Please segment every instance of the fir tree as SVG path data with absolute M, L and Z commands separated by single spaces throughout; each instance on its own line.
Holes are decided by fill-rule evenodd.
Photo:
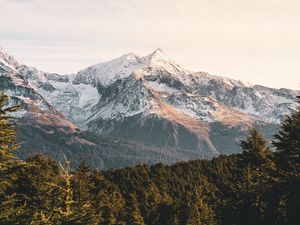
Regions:
M 241 141 L 240 145 L 242 149 L 242 158 L 245 166 L 249 165 L 248 164 L 252 167 L 258 167 L 271 155 L 271 151 L 267 147 L 267 141 L 259 131 L 255 129 L 251 129 L 250 132 L 249 136 L 245 140 Z
M 187 200 L 186 198 L 188 211 L 187 214 L 187 225 L 213 225 L 217 223 L 216 216 L 212 209 L 204 200 L 200 188 L 196 187 L 193 192 L 189 192 L 187 195 Z
M 19 223 L 10 218 L 21 216 L 28 211 L 25 204 L 21 203 L 18 199 L 18 193 L 14 193 L 14 183 L 18 178 L 17 174 L 20 169 L 23 165 L 23 163 L 17 159 L 15 154 L 18 147 L 16 143 L 16 135 L 15 126 L 13 122 L 14 117 L 7 115 L 17 111 L 21 107 L 17 106 L 8 107 L 9 98 L 5 93 L 0 93 L 0 224 L 15 224 Z
M 16 158 L 15 153 L 16 150 L 18 146 L 15 142 L 16 140 L 16 133 L 14 124 L 12 123 L 12 119 L 14 119 L 14 117 L 6 115 L 8 114 L 17 111 L 21 107 L 17 106 L 7 107 L 6 106 L 8 103 L 9 98 L 6 94 L 0 93 L 0 169 L 2 168 L 11 160 Z
M 272 151 L 267 146 L 267 142 L 260 132 L 255 129 L 251 129 L 250 134 L 245 140 L 241 142 L 242 151 L 243 151 L 239 161 L 239 172 L 234 183 L 233 188 L 235 196 L 233 200 L 233 207 L 239 209 L 236 214 L 238 222 L 244 224 L 264 224 L 266 217 L 272 213 L 268 211 L 268 207 L 267 203 L 270 202 L 270 194 L 273 192 L 272 187 L 277 180 L 276 173 L 277 171 Z
M 298 105 L 295 112 L 287 116 L 286 120 L 281 124 L 281 131 L 275 135 L 275 139 L 273 142 L 274 146 L 275 146 L 279 156 L 279 165 L 281 169 L 286 170 L 284 171 L 292 176 L 298 176 L 300 172 L 300 106 Z M 298 97 L 298 102 L 300 105 L 300 96 Z
M 278 194 L 280 197 L 278 201 L 278 205 L 281 209 L 281 211 L 278 211 L 282 221 L 287 221 L 288 224 L 298 224 L 300 219 L 299 209 L 300 205 L 300 139 L 300 106 L 299 104 L 295 111 L 291 115 L 287 116 L 286 120 L 281 124 L 281 129 L 278 134 L 275 135 L 275 139 L 273 143 L 276 148 L 277 152 L 277 163 L 279 170 L 281 180 L 282 178 L 282 183 L 279 188 L 279 192 Z M 300 97 L 298 97 L 298 103 L 300 104 Z
M 153 218 L 158 214 L 156 213 L 157 207 L 162 200 L 162 196 L 160 194 L 159 190 L 156 185 L 152 182 L 148 185 L 148 186 L 143 192 L 140 198 L 144 204 L 141 207 L 141 211 L 146 223 L 151 225 L 154 220 Z
M 136 225 L 145 225 L 144 219 L 141 214 L 141 213 L 137 199 L 136 195 L 131 193 L 128 200 L 127 205 L 127 218 L 126 222 L 127 224 Z
M 78 168 L 77 167 L 73 173 L 72 180 L 72 187 L 74 194 L 74 200 L 76 204 L 76 207 L 89 207 L 91 211 L 92 210 L 91 201 L 90 185 L 91 173 L 90 168 L 83 162 L 81 162 Z

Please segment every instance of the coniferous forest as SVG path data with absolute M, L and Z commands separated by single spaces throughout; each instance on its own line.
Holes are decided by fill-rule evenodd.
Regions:
M 70 168 L 70 162 L 66 160 L 62 165 L 58 162 L 39 154 L 32 155 L 25 160 L 17 159 L 16 152 L 19 146 L 16 142 L 15 122 L 14 118 L 10 117 L 10 113 L 19 110 L 17 106 L 7 108 L 8 97 L 3 93 L 0 98 L 0 224 L 28 224 L 32 225 L 57 224 L 143 225 L 263 225 L 300 224 L 300 106 L 281 124 L 281 130 L 275 135 L 273 140 L 266 140 L 259 131 L 252 129 L 246 139 L 241 142 L 242 153 L 228 156 L 222 155 L 211 160 L 199 160 L 177 163 L 170 166 L 159 164 L 151 166 L 145 165 L 105 171 L 99 171 L 91 168 L 83 162 L 76 168 Z

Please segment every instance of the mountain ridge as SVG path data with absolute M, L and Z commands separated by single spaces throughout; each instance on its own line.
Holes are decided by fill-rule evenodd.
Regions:
M 273 131 L 281 120 L 295 108 L 294 97 L 298 92 L 294 90 L 269 88 L 259 85 L 251 85 L 240 81 L 203 72 L 194 72 L 184 69 L 166 55 L 160 48 L 148 55 L 140 57 L 132 52 L 107 62 L 96 64 L 80 71 L 76 74 L 64 75 L 53 73 L 46 73 L 37 69 L 19 63 L 7 54 L 2 53 L 4 63 L 0 64 L 4 68 L 12 61 L 10 74 L 12 78 L 16 73 L 37 93 L 65 118 L 78 128 L 106 136 L 155 145 L 159 147 L 178 149 L 183 152 L 192 152 L 200 157 L 210 158 L 221 153 L 233 153 L 239 151 L 238 142 L 246 133 L 249 128 L 254 126 L 261 127 L 269 132 L 265 134 L 270 136 L 273 130 L 266 127 L 274 127 Z M 227 132 L 236 136 L 228 135 L 226 147 L 220 149 L 220 143 L 225 139 L 215 134 Z

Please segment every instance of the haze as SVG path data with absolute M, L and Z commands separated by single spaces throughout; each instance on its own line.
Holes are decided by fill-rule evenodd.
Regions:
M 205 71 L 210 73 L 229 77 L 257 84 L 261 84 L 273 87 L 283 87 L 299 89 L 300 77 L 300 0 L 200 0 L 83 0 L 0 0 L 1 12 L 0 46 L 17 57 L 22 62 L 45 71 L 63 73 L 73 73 L 93 64 L 109 60 L 132 51 L 141 55 L 148 54 L 159 47 L 179 64 L 185 68 L 196 71 Z

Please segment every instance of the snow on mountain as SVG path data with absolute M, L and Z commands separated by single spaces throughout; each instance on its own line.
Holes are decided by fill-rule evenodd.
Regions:
M 121 57 L 105 63 L 100 63 L 78 72 L 74 80 L 74 83 L 82 83 L 89 84 L 95 86 L 99 84 L 103 86 L 107 86 L 111 84 L 118 79 L 121 79 L 129 76 L 133 71 L 144 68 L 150 67 L 154 67 L 157 69 L 162 69 L 167 71 L 171 73 L 178 73 L 184 70 L 172 60 L 167 57 L 166 56 L 161 49 L 158 49 L 149 55 L 142 57 L 137 55 L 133 53 L 126 54 Z
M 78 128 L 68 120 L 58 111 L 39 93 L 35 87 L 31 85 L 28 79 L 22 74 L 18 71 L 20 65 L 14 57 L 6 53 L 1 48 L 0 55 L 0 90 L 11 96 L 11 105 L 21 105 L 21 111 L 14 114 L 16 117 L 29 119 L 33 123 L 37 123 L 47 125 L 64 127 L 68 130 L 74 130 Z M 37 76 L 35 73 L 35 77 Z
M 34 88 L 46 98 L 48 102 L 52 104 L 56 108 L 75 123 L 83 126 L 85 119 L 96 116 L 92 114 L 92 109 L 97 104 L 103 93 L 105 88 L 119 79 L 128 78 L 133 71 L 143 70 L 145 68 L 154 68 L 157 70 L 166 70 L 172 73 L 177 73 L 183 71 L 177 64 L 165 56 L 161 49 L 159 49 L 149 55 L 144 57 L 140 57 L 132 53 L 124 55 L 119 58 L 106 63 L 101 63 L 79 72 L 75 75 L 61 75 L 50 73 L 45 73 L 35 68 L 22 65 L 17 67 L 18 72 L 22 74 L 30 84 Z M 129 112 L 124 112 L 125 107 L 117 106 L 119 107 L 113 106 L 112 111 L 120 111 L 121 114 L 133 115 L 141 111 L 140 109 L 136 111 L 133 110 L 134 107 L 128 109 Z M 110 116 L 118 114 L 118 112 L 112 112 L 104 108 L 100 111 L 106 110 Z M 144 110 L 148 107 L 139 107 Z
M 238 149 L 236 142 L 238 137 L 229 136 L 232 132 L 238 136 L 244 135 L 248 128 L 254 126 L 276 126 L 289 113 L 294 109 L 296 91 L 285 89 L 277 89 L 244 83 L 236 80 L 201 72 L 192 72 L 181 67 L 175 62 L 164 54 L 160 48 L 145 56 L 139 56 L 133 53 L 129 53 L 111 61 L 97 64 L 80 71 L 76 74 L 64 75 L 43 72 L 35 68 L 20 64 L 1 49 L 0 54 L 0 63 L 3 73 L 9 74 L 15 86 L 25 86 L 35 92 L 45 102 L 51 107 L 61 113 L 67 118 L 81 128 L 101 134 L 154 144 L 174 147 L 210 157 L 218 153 L 218 147 L 221 142 L 221 136 L 216 134 L 224 131 L 223 136 L 229 135 L 223 142 L 228 142 L 226 149 L 232 152 L 231 148 Z M 17 95 L 25 101 L 30 101 L 31 96 L 23 95 L 13 91 L 10 95 Z M 4 87 L 9 93 L 12 88 L 8 87 Z
M 127 54 L 109 62 L 97 64 L 79 72 L 75 77 L 74 82 L 77 84 L 82 83 L 97 86 L 100 93 L 110 85 L 119 79 L 126 79 L 133 73 L 135 79 L 142 79 L 147 87 L 160 93 L 162 97 L 166 97 L 170 94 L 178 92 L 184 93 L 188 96 L 198 96 L 196 103 L 194 97 L 189 98 L 193 104 L 202 105 L 203 98 L 200 96 L 209 97 L 239 112 L 252 116 L 264 121 L 277 123 L 284 119 L 282 115 L 286 114 L 293 109 L 294 99 L 292 92 L 288 92 L 256 85 L 251 85 L 235 80 L 202 72 L 193 72 L 183 69 L 172 60 L 165 55 L 161 49 L 158 49 L 151 54 L 142 57 L 132 53 Z M 190 106 L 181 105 L 179 109 L 183 112 L 189 113 L 197 111 L 196 114 L 206 114 L 208 113 L 196 107 L 192 110 Z M 207 121 L 214 121 L 211 111 L 208 116 L 198 117 Z M 275 108 L 280 111 L 280 113 L 273 112 Z
M 104 93 L 112 87 L 108 87 L 118 80 L 125 80 L 129 78 L 135 80 L 141 79 L 143 81 L 144 89 L 151 90 L 157 93 L 167 102 L 182 112 L 203 120 L 210 122 L 215 121 L 214 114 L 216 107 L 208 109 L 207 107 L 212 105 L 216 101 L 245 114 L 250 115 L 264 121 L 278 123 L 294 106 L 294 98 L 291 91 L 284 89 L 279 90 L 256 85 L 251 85 L 238 81 L 202 72 L 192 72 L 183 69 L 171 59 L 167 57 L 161 49 L 157 49 L 152 53 L 146 56 L 139 56 L 133 53 L 129 53 L 111 61 L 104 63 L 100 63 L 81 71 L 74 75 L 62 75 L 51 73 L 45 73 L 34 68 L 19 64 L 14 58 L 0 49 L 0 62 L 3 66 L 2 67 L 19 72 L 31 86 L 39 92 L 53 105 L 61 112 L 77 124 L 82 124 L 87 118 L 94 117 L 101 114 L 100 111 L 96 113 L 92 111 Z M 123 107 L 119 106 L 111 106 L 115 111 L 117 107 L 121 113 L 126 114 L 121 110 L 128 109 L 130 115 L 138 113 L 142 110 L 147 111 L 145 105 L 130 107 Z M 116 112 L 111 113 L 106 109 L 106 114 L 116 115 Z M 21 80 L 15 77 L 15 82 L 23 82 Z M 136 81 L 132 81 L 127 85 L 131 85 Z M 103 105 L 103 101 L 100 101 L 99 105 Z M 135 108 L 140 108 L 137 110 L 131 110 Z M 127 92 L 122 95 L 130 94 Z M 107 99 L 103 96 L 102 100 Z
M 16 70 L 19 66 L 19 64 L 15 58 L 11 55 L 7 53 L 0 47 L 0 64 L 3 69 L 4 66 L 4 68 L 12 70 Z
M 99 99 L 99 95 L 97 89 L 94 87 L 83 83 L 79 84 L 74 84 L 73 80 L 75 75 L 61 75 L 53 73 L 46 73 L 39 70 L 35 68 L 26 66 L 27 65 L 22 65 L 18 67 L 18 72 L 23 75 L 30 85 L 32 87 L 40 93 L 52 105 L 60 112 L 68 118 L 73 122 L 77 124 L 81 124 L 90 114 L 90 109 L 97 103 Z
M 241 132 L 240 135 L 252 126 L 271 126 L 271 124 L 277 124 L 294 109 L 295 105 L 294 91 L 290 90 L 269 88 L 257 85 L 251 85 L 239 81 L 202 72 L 193 72 L 183 69 L 170 59 L 159 49 L 146 57 L 139 57 L 134 54 L 127 55 L 107 63 L 102 63 L 80 72 L 75 76 L 76 83 L 89 83 L 85 80 L 76 79 L 80 77 L 91 78 L 83 74 L 92 74 L 93 80 L 90 84 L 97 87 L 101 96 L 98 103 L 91 110 L 91 115 L 84 123 L 84 127 L 98 133 L 147 142 L 151 139 L 150 143 L 159 142 L 160 144 L 192 149 L 201 148 L 203 152 L 214 154 L 216 150 L 215 144 L 218 140 L 212 143 L 210 139 L 212 132 L 216 132 L 213 127 L 219 127 L 214 124 L 220 124 L 233 132 Z M 202 141 L 201 143 L 196 141 L 191 146 L 187 143 L 181 144 L 188 138 Z M 156 140 L 153 140 L 153 129 L 157 132 Z M 170 130 L 169 136 L 165 137 L 166 127 Z M 104 72 L 103 68 L 111 68 L 117 69 Z M 171 143 L 164 142 L 163 138 L 168 138 Z M 159 123 L 165 124 L 161 127 Z M 149 133 L 144 131 L 149 129 Z M 229 145 L 228 149 L 233 147 Z M 93 73 L 86 72 L 93 71 Z

